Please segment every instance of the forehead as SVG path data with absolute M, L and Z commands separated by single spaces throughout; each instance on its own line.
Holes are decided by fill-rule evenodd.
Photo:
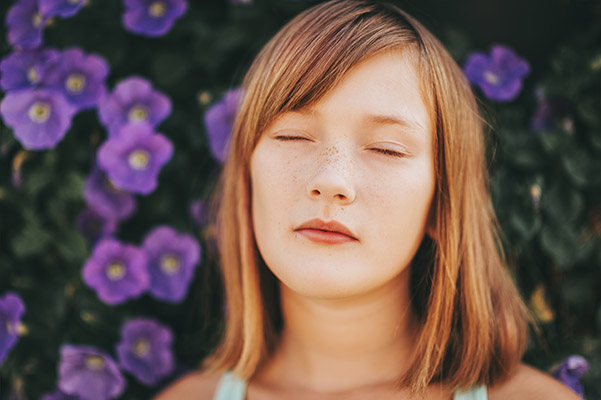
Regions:
M 325 124 L 329 123 L 341 125 L 360 123 L 367 126 L 386 125 L 395 126 L 424 135 L 431 131 L 432 119 L 423 95 L 423 82 L 414 57 L 409 51 L 391 50 L 367 57 L 344 74 L 334 87 L 321 98 L 308 106 L 281 115 L 273 122 L 277 123 L 280 118 L 302 120 Z

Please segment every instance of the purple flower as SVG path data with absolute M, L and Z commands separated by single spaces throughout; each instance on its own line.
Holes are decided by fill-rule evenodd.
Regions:
M 52 148 L 64 137 L 71 125 L 71 121 L 76 109 L 70 105 L 62 95 L 45 89 L 25 89 L 20 91 L 8 92 L 0 104 L 0 112 L 6 124 L 13 128 L 15 137 L 27 150 L 38 150 Z
M 39 0 L 40 4 L 40 10 L 43 15 L 48 17 L 55 16 L 63 17 L 64 18 L 74 16 L 85 4 L 87 0 Z
M 120 220 L 126 219 L 134 213 L 137 207 L 135 198 L 132 194 L 116 189 L 104 172 L 97 167 L 94 167 L 85 182 L 84 191 L 84 198 L 88 206 L 101 216 L 107 219 Z
M 500 45 L 495 45 L 491 47 L 490 57 L 482 53 L 476 52 L 470 54 L 464 67 L 464 73 L 470 82 L 479 86 L 486 96 L 490 99 L 500 101 L 509 101 L 514 99 L 519 93 L 522 87 L 522 80 L 530 71 L 530 66 L 526 61 L 520 58 L 510 48 Z
M 116 349 L 120 367 L 133 375 L 141 382 L 147 385 L 153 385 L 173 371 L 174 367 L 174 361 L 171 346 L 173 339 L 172 331 L 165 326 L 151 319 L 141 318 L 136 318 L 125 323 L 121 330 L 121 340 Z
M 0 366 L 3 362 L 8 353 L 16 343 L 18 339 L 18 329 L 22 315 L 25 311 L 25 307 L 20 297 L 14 293 L 9 292 L 0 298 Z
M 180 235 L 174 230 L 167 226 L 159 226 L 148 233 L 143 242 L 143 248 L 148 258 L 148 269 L 150 276 L 150 286 L 149 291 L 155 298 L 174 303 L 182 301 L 185 296 L 201 255 L 201 249 L 198 243 L 192 236 L 184 234 Z
M 31 50 L 17 51 L 4 58 L 0 64 L 0 87 L 6 91 L 36 87 L 42 82 L 48 69 L 59 57 L 59 52 L 53 49 L 39 49 L 37 50 Z
M 587 372 L 589 368 L 587 361 L 582 356 L 576 355 L 572 355 L 566 359 L 558 366 L 553 370 L 552 375 L 557 379 L 569 387 L 582 398 L 584 393 L 580 380 L 583 374 Z
M 189 213 L 191 218 L 198 226 L 202 226 L 206 224 L 208 220 L 208 207 L 206 202 L 199 200 L 197 200 L 190 203 L 189 208 Z
M 125 28 L 134 33 L 151 37 L 156 37 L 166 34 L 172 27 L 176 19 L 180 18 L 186 11 L 188 6 L 186 0 L 124 0 L 125 12 L 122 17 Z
M 228 143 L 232 132 L 234 121 L 236 117 L 239 104 L 243 93 L 242 89 L 233 89 L 228 91 L 221 100 L 210 107 L 205 114 L 204 122 L 208 135 L 210 149 L 215 159 L 223 163 L 226 159 Z
M 123 127 L 118 136 L 110 138 L 101 146 L 98 152 L 98 164 L 107 174 L 110 180 L 119 189 L 142 194 L 148 194 L 156 188 L 158 175 L 162 166 L 171 158 L 173 151 L 173 146 L 169 140 L 161 134 L 153 132 L 152 128 L 146 124 L 130 124 Z
M 59 389 L 56 389 L 54 392 L 43 395 L 42 400 L 78 400 L 78 397 L 76 396 L 66 394 Z
M 104 238 L 97 243 L 90 258 L 86 262 L 82 271 L 83 280 L 90 287 L 95 290 L 99 298 L 104 302 L 110 305 L 119 304 L 130 298 L 138 297 L 148 289 L 149 279 L 147 268 L 147 258 L 145 253 L 136 246 L 123 244 L 115 239 Z
M 111 219 L 107 219 L 96 213 L 94 210 L 88 208 L 79 213 L 77 220 L 77 225 L 79 230 L 86 238 L 90 243 L 95 243 L 100 239 L 111 235 L 117 231 L 117 221 Z
M 123 126 L 129 123 L 144 123 L 149 124 L 154 128 L 171 113 L 171 103 L 168 97 L 156 91 L 154 91 L 150 82 L 142 78 L 134 76 L 123 80 L 118 83 L 112 93 L 103 101 L 99 105 L 99 116 L 102 123 L 109 130 L 109 136 L 115 136 Z
M 58 386 L 64 393 L 77 396 L 81 399 L 90 400 L 101 400 L 118 397 L 125 388 L 125 380 L 118 368 L 114 360 L 108 355 L 90 346 L 63 345 L 60 350 L 61 356 L 59 363 L 59 377 Z
M 109 72 L 109 67 L 106 61 L 102 57 L 92 54 L 86 54 L 80 49 L 74 48 L 63 51 L 59 60 L 49 72 L 45 83 L 50 87 L 63 93 L 70 103 L 80 109 L 95 107 L 99 101 L 105 94 L 106 90 L 105 85 L 105 80 Z
M 42 45 L 42 32 L 47 22 L 47 18 L 41 14 L 39 7 L 38 0 L 19 0 L 10 8 L 6 17 L 6 24 L 8 28 L 8 39 L 9 43 L 15 46 L 26 48 L 34 48 Z

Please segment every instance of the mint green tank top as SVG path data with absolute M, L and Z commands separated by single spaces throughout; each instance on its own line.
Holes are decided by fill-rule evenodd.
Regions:
M 226 372 L 221 378 L 218 384 L 214 399 L 215 400 L 244 400 L 245 398 L 247 383 L 230 372 Z M 487 390 L 485 386 L 481 386 L 466 392 L 456 392 L 453 397 L 453 400 L 487 400 Z

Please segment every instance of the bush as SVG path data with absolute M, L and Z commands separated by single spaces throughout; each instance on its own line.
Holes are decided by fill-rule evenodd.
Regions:
M 109 395 L 131 399 L 148 398 L 178 376 L 195 368 L 215 343 L 220 331 L 222 309 L 212 232 L 206 225 L 206 202 L 214 188 L 221 165 L 222 150 L 239 93 L 233 91 L 262 45 L 289 19 L 310 5 L 308 1 L 227 2 L 223 1 L 189 2 L 175 18 L 152 25 L 128 16 L 119 0 L 94 1 L 81 8 L 49 8 L 41 1 L 40 32 L 15 33 L 15 6 L 35 14 L 36 0 L 2 1 L 0 14 L 5 16 L 2 76 L 4 94 L 0 124 L 0 323 L 8 322 L 9 332 L 0 331 L 16 341 L 0 349 L 0 398 L 39 398 L 57 387 L 60 359 L 70 366 L 60 385 L 77 389 L 70 379 L 83 370 L 105 365 L 98 389 Z M 487 91 L 485 72 L 467 60 L 486 62 L 488 54 L 474 52 L 468 37 L 457 29 L 435 29 L 472 82 L 490 126 L 491 189 L 514 276 L 539 324 L 525 361 L 547 371 L 570 354 L 582 354 L 591 366 L 583 381 L 588 399 L 601 398 L 601 392 L 595 384 L 601 377 L 600 308 L 601 237 L 601 29 L 584 25 L 543 63 L 544 70 L 524 69 L 517 79 L 525 85 L 513 93 Z M 130 360 L 149 353 L 164 368 L 145 371 Z M 38 139 L 18 116 L 27 115 L 47 129 L 47 139 Z M 95 274 L 99 260 L 115 259 L 107 276 Z M 14 58 L 17 46 L 48 49 L 31 51 Z M 156 274 L 173 279 L 171 287 L 161 287 Z M 15 76 L 14 65 L 29 65 L 25 72 Z M 118 343 L 128 343 L 133 353 L 117 349 Z M 502 47 L 505 56 L 518 57 L 510 48 Z M 130 131 L 126 144 L 120 131 Z M 176 7 L 183 0 L 165 2 Z M 152 10 L 160 17 L 165 9 Z M 25 305 L 23 313 L 15 296 Z

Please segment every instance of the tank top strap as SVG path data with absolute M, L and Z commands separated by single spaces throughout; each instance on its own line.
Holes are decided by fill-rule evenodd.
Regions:
M 215 393 L 214 400 L 245 400 L 247 382 L 239 378 L 231 372 L 228 371 L 222 375 L 219 382 Z M 486 386 L 480 386 L 469 390 L 471 391 L 465 392 L 458 391 L 453 395 L 453 400 L 488 400 Z
M 486 386 L 480 386 L 472 389 L 466 392 L 457 391 L 454 395 L 453 400 L 488 400 L 487 394 L 487 390 Z
M 215 393 L 214 400 L 245 400 L 247 382 L 234 375 L 233 373 L 228 371 L 223 374 L 219 382 Z

